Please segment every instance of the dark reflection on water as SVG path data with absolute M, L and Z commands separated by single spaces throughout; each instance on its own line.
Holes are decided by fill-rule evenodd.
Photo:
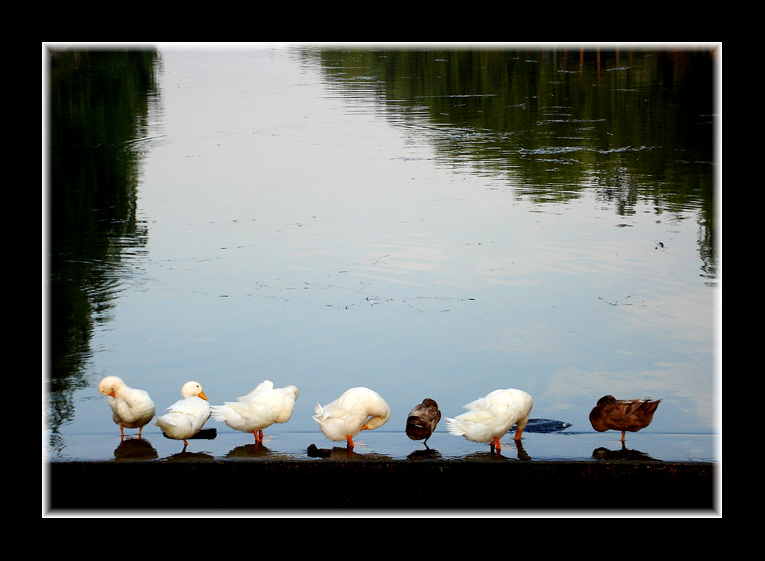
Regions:
M 331 461 L 350 461 L 387 460 L 392 459 L 391 455 L 379 453 L 360 453 L 354 449 L 343 446 L 334 446 L 330 449 L 324 448 L 317 448 L 308 452 L 309 457 L 320 458 Z
M 617 449 L 611 449 L 604 447 L 599 447 L 594 450 L 591 457 L 598 460 L 611 461 L 657 461 L 656 459 L 645 453 L 635 449 L 627 449 L 625 443 L 621 443 L 621 448 Z
M 438 460 L 442 458 L 441 452 L 435 449 L 428 448 L 423 450 L 415 450 L 410 453 L 407 457 L 408 460 Z
M 529 461 L 533 459 L 525 449 L 523 443 L 518 441 L 513 441 L 512 444 L 504 444 L 501 449 L 497 449 L 483 450 L 461 456 L 460 460 L 477 461 L 514 460 Z
M 657 215 L 698 208 L 698 243 L 703 275 L 712 282 L 716 277 L 714 175 L 714 57 L 709 50 L 657 51 L 613 50 L 545 50 L 523 51 L 487 50 L 318 50 L 305 51 L 305 60 L 318 59 L 327 81 L 346 98 L 377 101 L 384 116 L 407 131 L 413 140 L 433 145 L 443 165 L 466 168 L 505 179 L 509 190 L 536 203 L 559 202 L 579 198 L 583 190 L 592 190 L 621 217 L 633 215 L 638 201 L 649 201 Z
M 157 451 L 148 440 L 137 437 L 129 437 L 121 441 L 114 453 L 114 461 L 137 460 L 153 460 L 158 458 Z
M 156 51 L 89 51 L 53 50 L 49 59 L 49 198 L 48 202 L 49 312 L 50 405 L 48 409 L 49 425 L 54 432 L 74 416 L 73 392 L 88 385 L 86 365 L 91 353 L 90 344 L 95 324 L 109 321 L 115 295 L 136 275 L 136 260 L 143 255 L 148 233 L 146 224 L 137 218 L 136 193 L 141 156 L 140 145 L 134 142 L 145 134 L 148 108 L 155 86 Z

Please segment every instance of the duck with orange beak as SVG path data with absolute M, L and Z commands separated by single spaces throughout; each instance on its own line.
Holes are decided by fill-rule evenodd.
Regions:
M 167 437 L 178 440 L 183 440 L 185 448 L 188 444 L 187 440 L 199 432 L 211 415 L 211 409 L 207 397 L 204 393 L 200 384 L 191 380 L 182 386 L 181 393 L 182 399 L 176 402 L 168 408 L 169 413 L 157 418 L 155 423 Z

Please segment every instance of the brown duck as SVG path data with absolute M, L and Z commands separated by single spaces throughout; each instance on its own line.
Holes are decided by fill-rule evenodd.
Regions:
M 405 430 L 408 437 L 413 440 L 425 440 L 424 444 L 427 446 L 427 440 L 433 433 L 441 417 L 437 402 L 429 398 L 425 398 L 422 402 L 411 410 L 408 416 Z
M 597 431 L 616 430 L 622 432 L 621 442 L 625 442 L 625 431 L 635 432 L 647 427 L 652 422 L 654 414 L 661 400 L 653 400 L 645 398 L 639 399 L 616 400 L 612 395 L 606 395 L 598 400 L 597 404 L 590 413 L 589 417 L 592 427 Z

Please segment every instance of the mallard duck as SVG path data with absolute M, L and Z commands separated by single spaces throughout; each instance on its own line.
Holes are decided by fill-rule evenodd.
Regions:
M 113 412 L 113 421 L 120 426 L 121 438 L 124 439 L 124 428 L 139 429 L 138 436 L 141 437 L 142 428 L 151 421 L 155 414 L 155 405 L 147 392 L 140 389 L 135 389 L 127 386 L 122 379 L 116 376 L 108 376 L 99 381 L 99 393 L 108 396 L 108 402 Z
M 492 449 L 501 450 L 500 439 L 515 423 L 517 426 L 514 439 L 520 442 L 523 429 L 528 422 L 533 403 L 530 395 L 524 391 L 516 389 L 500 389 L 491 392 L 487 395 L 464 406 L 469 411 L 454 418 L 446 418 L 447 429 L 450 434 L 464 437 L 470 441 L 482 443 L 490 443 Z
M 247 396 L 238 397 L 236 402 L 224 402 L 224 406 L 211 406 L 212 417 L 217 421 L 223 421 L 230 427 L 236 430 L 254 433 L 256 442 L 263 442 L 263 430 L 275 423 L 286 423 L 292 415 L 299 392 L 297 387 L 293 385 L 275 389 L 272 381 L 266 380 L 257 385 Z
M 407 418 L 405 430 L 408 437 L 412 440 L 420 440 L 424 439 L 424 443 L 427 448 L 427 441 L 434 431 L 441 418 L 441 413 L 435 400 L 426 397 L 422 402 L 411 410 Z
M 363 430 L 373 430 L 385 424 L 390 416 L 390 408 L 383 398 L 376 392 L 364 387 L 356 387 L 348 390 L 335 400 L 324 407 L 317 403 L 313 418 L 320 426 L 322 432 L 329 440 L 336 441 L 346 440 L 348 448 L 353 448 L 354 444 L 352 438 Z
M 611 395 L 606 395 L 599 399 L 596 405 L 589 414 L 589 419 L 593 428 L 600 433 L 609 430 L 622 431 L 621 441 L 625 442 L 625 431 L 635 432 L 647 427 L 652 422 L 654 414 L 661 400 L 653 400 L 648 398 L 617 400 Z
M 157 418 L 155 424 L 160 427 L 163 432 L 167 437 L 178 440 L 183 440 L 184 446 L 188 445 L 187 439 L 197 434 L 209 418 L 211 413 L 207 397 L 204 393 L 200 384 L 191 380 L 183 385 L 181 391 L 182 398 L 168 408 L 169 413 Z

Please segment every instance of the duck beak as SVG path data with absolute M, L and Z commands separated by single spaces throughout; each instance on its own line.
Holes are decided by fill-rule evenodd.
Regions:
M 204 393 L 203 391 L 198 394 L 199 397 L 205 400 L 207 400 L 209 401 L 207 397 Z
M 115 392 L 113 391 L 108 394 L 107 395 L 113 398 L 116 398 Z

